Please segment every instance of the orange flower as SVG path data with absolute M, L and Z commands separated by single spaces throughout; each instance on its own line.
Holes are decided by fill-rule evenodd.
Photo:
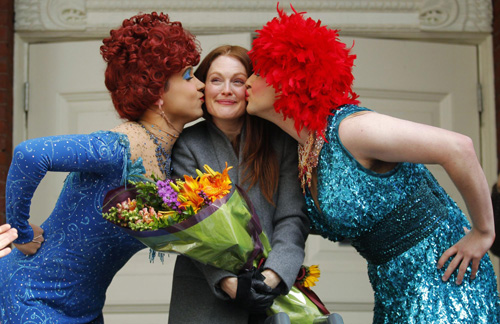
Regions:
M 201 189 L 207 196 L 212 202 L 223 197 L 229 193 L 231 188 L 231 181 L 229 177 L 228 172 L 232 167 L 228 167 L 226 161 L 226 166 L 222 173 L 216 172 L 207 165 L 203 166 L 207 173 L 200 176 L 199 182 Z
M 180 194 L 182 194 L 186 191 L 193 191 L 197 193 L 199 193 L 202 189 L 202 187 L 199 182 L 199 178 L 198 176 L 195 180 L 193 177 L 187 175 L 183 175 L 185 180 L 183 184 L 181 181 L 176 182 L 178 183 L 176 184 L 180 186 Z
M 193 208 L 194 213 L 197 213 L 202 206 L 203 206 L 204 200 L 198 193 L 200 192 L 200 188 L 199 184 L 196 180 L 189 176 L 185 176 L 185 182 L 181 188 L 180 187 L 180 192 L 177 199 L 181 202 L 180 207 L 188 208 L 186 207 L 190 206 Z

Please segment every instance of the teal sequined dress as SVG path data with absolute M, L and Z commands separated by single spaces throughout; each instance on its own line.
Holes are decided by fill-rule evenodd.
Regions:
M 390 172 L 379 174 L 362 167 L 343 146 L 338 137 L 338 126 L 343 119 L 353 113 L 369 109 L 347 104 L 330 117 L 326 132 L 326 141 L 319 155 L 318 171 L 318 200 L 323 214 L 318 213 L 310 194 L 306 194 L 309 213 L 313 225 L 322 236 L 333 241 L 349 238 L 356 249 L 368 262 L 368 274 L 375 296 L 374 323 L 489 323 L 500 323 L 500 308 L 495 275 L 488 255 L 483 256 L 476 279 L 470 280 L 470 266 L 462 285 L 456 285 L 455 281 L 458 271 L 457 269 L 446 283 L 441 280 L 447 266 L 437 270 L 437 261 L 444 252 L 464 236 L 463 226 L 470 228 L 468 221 L 456 204 L 446 193 L 423 164 L 400 163 Z

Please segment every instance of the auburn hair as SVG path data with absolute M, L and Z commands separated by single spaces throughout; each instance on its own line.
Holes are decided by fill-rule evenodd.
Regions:
M 243 145 L 243 150 L 242 154 L 243 160 L 240 166 L 243 170 L 244 177 L 242 182 L 247 184 L 249 189 L 258 183 L 261 191 L 267 201 L 274 205 L 273 196 L 277 189 L 279 178 L 279 165 L 276 154 L 270 140 L 273 136 L 272 132 L 276 129 L 272 124 L 265 120 L 251 115 L 245 114 L 245 124 L 246 134 Z M 216 48 L 206 55 L 194 74 L 201 81 L 205 83 L 208 72 L 213 61 L 221 56 L 228 56 L 237 59 L 245 68 L 248 78 L 253 72 L 253 67 L 250 58 L 247 54 L 248 50 L 240 46 L 230 45 L 224 45 Z M 212 119 L 206 108 L 205 102 L 203 104 L 204 118 L 211 121 Z
M 196 66 L 200 59 L 200 52 L 199 45 L 192 34 L 183 28 L 181 22 L 171 22 L 166 14 L 153 12 L 149 14 L 140 14 L 124 20 L 120 28 L 110 31 L 110 37 L 104 39 L 100 51 L 107 65 L 105 73 L 105 84 L 110 93 L 114 106 L 120 117 L 133 121 L 138 120 L 141 115 L 159 99 L 167 88 L 167 81 L 171 75 L 179 72 L 188 65 Z

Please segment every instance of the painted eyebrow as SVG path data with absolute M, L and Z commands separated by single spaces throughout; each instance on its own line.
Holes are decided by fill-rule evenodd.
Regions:
M 233 77 L 231 78 L 242 76 L 246 78 L 248 78 L 247 74 L 245 73 L 239 72 L 237 73 L 230 77 Z M 207 75 L 207 78 L 212 76 L 214 75 L 223 76 L 223 74 L 221 72 L 215 71 Z

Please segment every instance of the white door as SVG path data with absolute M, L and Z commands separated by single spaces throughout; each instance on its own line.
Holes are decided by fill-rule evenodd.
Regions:
M 471 137 L 479 149 L 479 124 L 476 106 L 476 83 L 477 79 L 476 50 L 475 46 L 356 38 L 354 50 L 358 56 L 355 69 L 355 89 L 360 95 L 362 105 L 384 113 L 461 132 Z M 73 42 L 30 45 L 29 74 L 30 90 L 30 107 L 27 133 L 29 138 L 59 134 L 86 133 L 100 129 L 109 129 L 119 123 L 104 85 L 103 77 L 104 63 L 99 53 L 100 41 Z M 319 264 L 322 274 L 318 285 L 314 289 L 331 310 L 342 314 L 346 323 L 371 323 L 373 296 L 366 274 L 366 264 L 350 246 L 335 244 L 316 236 L 309 236 L 305 264 Z M 175 257 L 166 258 L 164 266 L 159 262 L 149 265 L 147 251 L 143 251 L 135 256 L 116 276 L 108 292 L 105 310 L 106 323 L 157 323 L 166 321 L 171 289 L 171 276 Z M 64 175 L 50 174 L 42 182 L 41 187 L 35 194 L 32 206 L 32 221 L 40 224 L 51 211 L 58 194 Z M 213 47 L 224 43 L 238 44 L 248 47 L 250 43 L 250 34 L 207 36 L 199 37 L 205 54 Z M 432 171 L 449 192 L 463 205 L 450 181 L 441 169 L 432 167 Z M 353 39 L 343 38 L 346 43 L 351 44 Z

